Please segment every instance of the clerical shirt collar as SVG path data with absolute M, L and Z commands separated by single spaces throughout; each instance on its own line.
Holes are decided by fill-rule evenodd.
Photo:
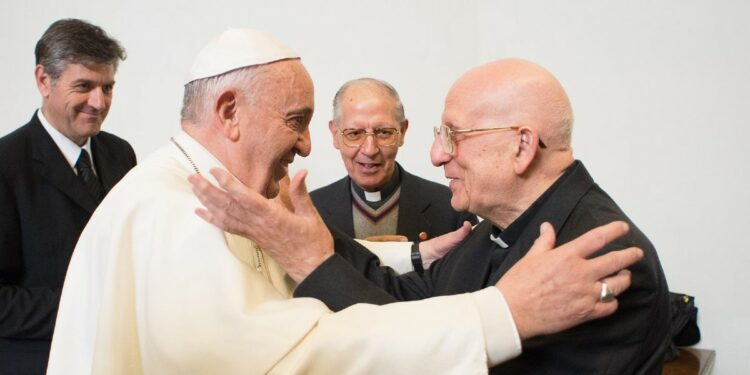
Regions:
M 397 163 L 394 172 L 393 177 L 380 191 L 374 192 L 366 192 L 351 179 L 351 185 L 356 194 L 372 208 L 377 208 L 390 198 L 400 185 L 401 179 L 401 169 Z
M 494 226 L 490 235 L 491 240 L 504 249 L 510 247 L 516 242 L 530 222 L 538 213 L 558 186 L 572 173 L 579 161 L 575 161 L 538 199 L 504 230 Z
M 365 198 L 366 202 L 378 202 L 383 199 L 382 198 L 381 191 L 372 192 L 364 191 L 363 191 Z
M 91 137 L 87 138 L 86 143 L 81 147 L 57 130 L 45 117 L 41 108 L 37 109 L 37 116 L 42 125 L 60 150 L 73 171 L 77 174 L 75 167 L 75 165 L 81 153 L 81 149 L 85 149 L 91 157 L 91 162 L 95 173 L 96 173 L 91 146 Z

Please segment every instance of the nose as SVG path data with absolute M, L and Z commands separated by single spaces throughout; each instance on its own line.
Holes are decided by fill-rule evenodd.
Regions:
M 364 141 L 360 147 L 358 151 L 368 156 L 372 156 L 376 155 L 379 151 L 379 147 L 375 138 L 374 134 L 367 134 Z
M 296 153 L 303 157 L 307 157 L 311 151 L 311 139 L 309 129 L 305 129 L 299 136 L 295 145 Z
M 437 136 L 433 141 L 430 152 L 431 161 L 434 166 L 438 167 L 442 166 L 447 163 L 452 159 L 452 156 L 445 152 L 440 139 Z
M 100 110 L 104 109 L 106 105 L 106 99 L 107 101 L 106 95 L 103 91 L 101 87 L 97 87 L 89 92 L 88 102 L 87 104 L 92 107 Z

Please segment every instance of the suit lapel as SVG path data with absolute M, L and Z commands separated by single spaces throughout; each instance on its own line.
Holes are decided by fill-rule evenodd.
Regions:
M 331 195 L 327 195 L 325 203 L 321 205 L 325 209 L 326 222 L 334 226 L 345 233 L 353 237 L 354 233 L 352 209 L 351 182 L 350 177 L 346 177 L 336 182 Z
M 431 200 L 423 195 L 416 183 L 416 179 L 399 165 L 401 172 L 401 193 L 399 201 L 399 208 L 397 228 L 397 234 L 406 235 L 411 240 L 415 240 L 420 232 L 426 232 L 430 238 L 432 238 L 431 227 L 431 222 L 425 213 L 431 204 Z
M 29 125 L 30 135 L 30 141 L 32 153 L 34 171 L 53 186 L 62 192 L 77 204 L 90 213 L 93 213 L 96 207 L 96 203 L 86 190 L 83 184 L 77 177 L 57 146 L 39 121 L 35 113 Z

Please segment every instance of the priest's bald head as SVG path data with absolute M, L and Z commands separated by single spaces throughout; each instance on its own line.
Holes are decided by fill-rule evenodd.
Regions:
M 467 72 L 454 83 L 446 98 L 441 127 L 437 130 L 431 153 L 432 164 L 444 167 L 445 176 L 451 180 L 452 202 L 453 209 L 472 212 L 500 227 L 506 227 L 531 205 L 572 163 L 571 132 L 573 121 L 573 112 L 567 95 L 558 80 L 544 68 L 529 61 L 518 59 L 503 59 L 484 64 Z
M 185 86 L 182 112 L 182 128 L 205 147 L 235 176 L 244 184 L 252 189 L 269 197 L 275 196 L 279 190 L 278 181 L 287 175 L 287 167 L 296 155 L 307 156 L 311 151 L 309 124 L 314 110 L 313 84 L 298 55 L 271 35 L 263 32 L 247 29 L 229 29 L 208 44 L 197 56 Z

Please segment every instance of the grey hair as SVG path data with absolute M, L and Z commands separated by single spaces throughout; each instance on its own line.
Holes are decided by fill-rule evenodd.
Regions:
M 379 79 L 365 77 L 348 81 L 342 85 L 336 93 L 333 100 L 333 123 L 338 124 L 342 115 L 341 110 L 341 99 L 346 90 L 352 86 L 358 84 L 365 84 L 379 88 L 387 93 L 395 102 L 396 120 L 397 122 L 402 123 L 406 119 L 403 105 L 399 95 L 395 88 L 387 82 Z
M 211 107 L 216 96 L 222 91 L 229 87 L 237 87 L 249 101 L 254 99 L 254 93 L 256 84 L 257 71 L 260 66 L 250 66 L 230 71 L 220 75 L 196 80 L 190 82 L 185 85 L 183 98 L 183 105 L 181 111 L 181 120 L 193 123 L 199 123 L 206 120 L 206 116 L 211 112 Z
M 559 119 L 559 125 L 557 135 L 559 144 L 565 145 L 568 149 L 571 145 L 572 139 L 572 134 L 574 122 L 574 114 L 569 105 L 567 108 L 561 111 Z
M 101 28 L 88 22 L 78 19 L 61 19 L 51 24 L 36 44 L 35 49 L 35 56 L 36 64 L 42 66 L 45 72 L 54 80 L 58 79 L 69 63 L 78 64 L 108 64 L 113 66 L 116 72 L 119 61 L 125 60 L 127 56 L 125 51 L 118 41 L 112 38 Z
M 543 140 L 548 146 L 555 147 L 560 147 L 567 149 L 571 147 L 573 124 L 574 126 L 574 113 L 566 94 L 561 100 L 552 100 L 543 104 L 547 107 L 547 118 L 550 124 L 547 124 L 548 133 Z

